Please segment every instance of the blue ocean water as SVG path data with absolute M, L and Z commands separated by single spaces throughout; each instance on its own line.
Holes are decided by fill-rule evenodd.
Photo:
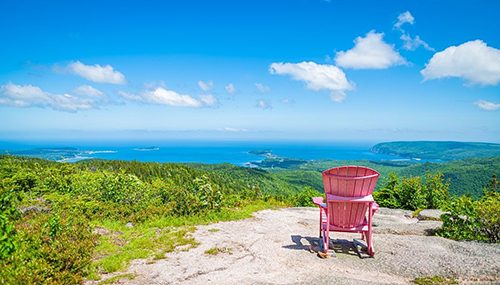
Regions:
M 311 160 L 327 159 L 344 160 L 401 160 L 401 157 L 374 153 L 370 151 L 371 144 L 366 143 L 324 142 L 240 142 L 188 141 L 157 142 L 87 142 L 83 143 L 38 142 L 34 143 L 20 142 L 0 142 L 0 153 L 43 158 L 59 161 L 73 162 L 85 159 L 134 160 L 146 162 L 178 162 L 201 163 L 229 163 L 237 165 L 244 165 L 250 162 L 261 161 L 265 157 L 251 152 L 268 151 L 277 156 L 282 157 Z

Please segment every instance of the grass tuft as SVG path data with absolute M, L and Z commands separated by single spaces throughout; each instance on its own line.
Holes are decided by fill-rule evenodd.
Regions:
M 225 253 L 232 254 L 232 249 L 227 247 L 223 247 L 221 248 L 217 247 L 213 247 L 205 251 L 205 254 L 210 255 L 217 255 L 221 253 Z
M 420 277 L 413 280 L 413 284 L 414 283 L 418 285 L 449 285 L 458 284 L 457 280 L 453 278 L 444 277 L 440 276 L 429 276 L 425 277 Z
M 126 278 L 129 280 L 133 280 L 136 276 L 135 274 L 131 273 L 127 273 L 125 274 L 121 274 L 99 282 L 99 285 L 112 284 L 113 284 L 121 280 L 122 279 Z

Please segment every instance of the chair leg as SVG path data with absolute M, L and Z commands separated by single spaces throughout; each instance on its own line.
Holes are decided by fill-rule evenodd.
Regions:
M 372 223 L 373 215 L 375 211 L 372 211 L 373 203 L 370 203 L 369 206 L 368 223 L 368 230 L 366 233 L 366 240 L 368 249 L 368 253 L 372 258 L 374 255 L 374 253 L 372 241 Z
M 368 254 L 372 257 L 373 257 L 375 253 L 374 252 L 372 241 L 372 233 L 370 232 L 368 232 L 366 236 L 367 240 L 366 239 L 367 247 L 368 247 L 367 250 Z
M 320 209 L 319 222 L 319 237 L 321 240 L 322 236 L 322 219 L 323 221 L 322 214 L 322 209 Z
M 324 232 L 323 235 L 323 252 L 326 253 L 328 252 L 329 246 L 329 234 L 328 232 Z

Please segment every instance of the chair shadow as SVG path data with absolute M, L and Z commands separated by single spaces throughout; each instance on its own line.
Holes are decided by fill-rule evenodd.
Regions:
M 354 256 L 357 256 L 362 259 L 370 257 L 366 251 L 366 246 L 363 241 L 356 239 L 352 241 L 344 239 L 330 239 L 329 249 L 333 249 L 334 255 L 338 254 L 342 254 Z M 321 241 L 319 237 L 315 237 L 296 235 L 291 235 L 291 240 L 293 244 L 282 246 L 284 248 L 294 250 L 302 250 L 307 251 L 313 253 L 317 253 L 322 251 Z

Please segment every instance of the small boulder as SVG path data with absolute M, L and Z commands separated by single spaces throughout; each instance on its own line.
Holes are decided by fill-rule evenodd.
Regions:
M 97 226 L 96 226 L 93 231 L 94 234 L 97 234 L 102 236 L 103 235 L 109 235 L 110 233 L 110 231 L 105 228 Z
M 133 228 L 134 226 L 135 225 L 131 222 L 129 222 L 124 226 L 128 228 Z
M 419 221 L 420 220 L 431 220 L 438 221 L 442 219 L 440 217 L 443 213 L 444 215 L 444 212 L 438 209 L 423 209 L 425 210 L 420 211 L 417 217 Z
M 33 205 L 25 207 L 23 207 L 19 208 L 19 211 L 23 214 L 25 215 L 30 213 L 31 212 L 40 213 L 45 212 L 49 212 L 50 210 L 48 207 Z

